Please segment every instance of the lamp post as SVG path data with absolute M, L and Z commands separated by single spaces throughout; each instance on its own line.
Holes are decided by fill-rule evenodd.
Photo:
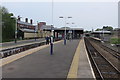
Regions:
M 64 37 L 64 45 L 66 45 L 66 23 L 67 25 L 66 20 L 68 18 L 73 18 L 71 17 L 61 17 L 63 16 L 59 17 L 60 18 L 64 18 L 65 20 L 65 26 Z
M 52 0 L 52 23 L 53 25 L 51 25 L 51 31 L 50 44 L 50 54 L 53 55 L 53 35 L 54 37 L 53 33 L 54 35 L 53 30 L 54 32 L 53 28 L 54 25 L 53 22 L 53 13 L 54 1 Z
M 74 34 L 73 30 L 74 31 L 74 27 L 72 31 L 71 27 L 70 29 L 70 36 L 72 40 L 73 38 Z M 72 25 L 76 23 L 72 22 L 71 25 L 72 28 L 73 26 Z
M 17 43 L 17 18 L 14 16 L 12 16 L 10 17 L 15 19 L 15 43 Z

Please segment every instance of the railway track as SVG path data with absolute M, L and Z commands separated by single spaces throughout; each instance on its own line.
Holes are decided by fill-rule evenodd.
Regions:
M 40 46 L 45 45 L 47 43 L 45 41 L 41 41 L 41 42 L 31 44 L 17 47 L 5 49 L 0 51 L 0 59 L 5 58 L 12 55 L 17 54 L 19 53 L 27 50 L 30 49 Z M 55 39 L 55 41 L 58 41 L 62 39 L 60 39 Z
M 19 53 L 27 50 L 33 48 L 40 46 L 45 45 L 45 41 L 43 41 L 39 43 L 35 43 L 28 45 L 21 46 L 12 48 L 5 49 L 0 51 L 0 57 L 1 59 L 12 55 L 17 54 Z
M 120 52 L 114 50 L 108 47 L 101 43 L 102 42 L 94 39 L 91 39 L 92 42 L 92 40 L 97 44 L 103 49 L 108 52 L 112 55 L 120 60 Z
M 109 61 L 100 53 L 94 48 L 87 38 L 85 38 L 85 42 L 88 53 L 89 56 L 92 63 L 93 68 L 97 79 L 100 80 L 98 79 L 102 80 L 106 80 L 107 78 L 107 80 L 111 79 L 114 80 L 112 79 L 118 80 L 118 79 L 120 75 L 120 71 L 117 69 L 115 69 L 117 68 L 113 66 L 110 61 Z
M 111 54 L 115 57 L 119 59 L 120 61 L 120 53 L 104 45 L 101 45 L 101 49 L 102 48 Z

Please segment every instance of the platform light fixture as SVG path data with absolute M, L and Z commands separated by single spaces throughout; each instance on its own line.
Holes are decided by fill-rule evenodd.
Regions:
M 69 16 L 70 17 L 65 17 L 61 16 L 58 18 L 62 18 L 63 19 L 64 17 L 65 21 L 65 26 L 64 37 L 64 45 L 66 45 L 66 23 L 67 25 L 66 20 L 68 18 L 73 18 Z M 68 22 L 68 24 L 69 24 L 69 23 Z

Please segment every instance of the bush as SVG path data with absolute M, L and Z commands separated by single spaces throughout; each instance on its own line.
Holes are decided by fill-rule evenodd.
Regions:
M 110 44 L 120 44 L 120 38 L 111 38 L 110 42 L 112 43 Z

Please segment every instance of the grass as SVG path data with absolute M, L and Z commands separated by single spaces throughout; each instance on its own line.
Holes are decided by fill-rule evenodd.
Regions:
M 120 38 L 111 38 L 110 43 L 113 44 L 120 44 Z

